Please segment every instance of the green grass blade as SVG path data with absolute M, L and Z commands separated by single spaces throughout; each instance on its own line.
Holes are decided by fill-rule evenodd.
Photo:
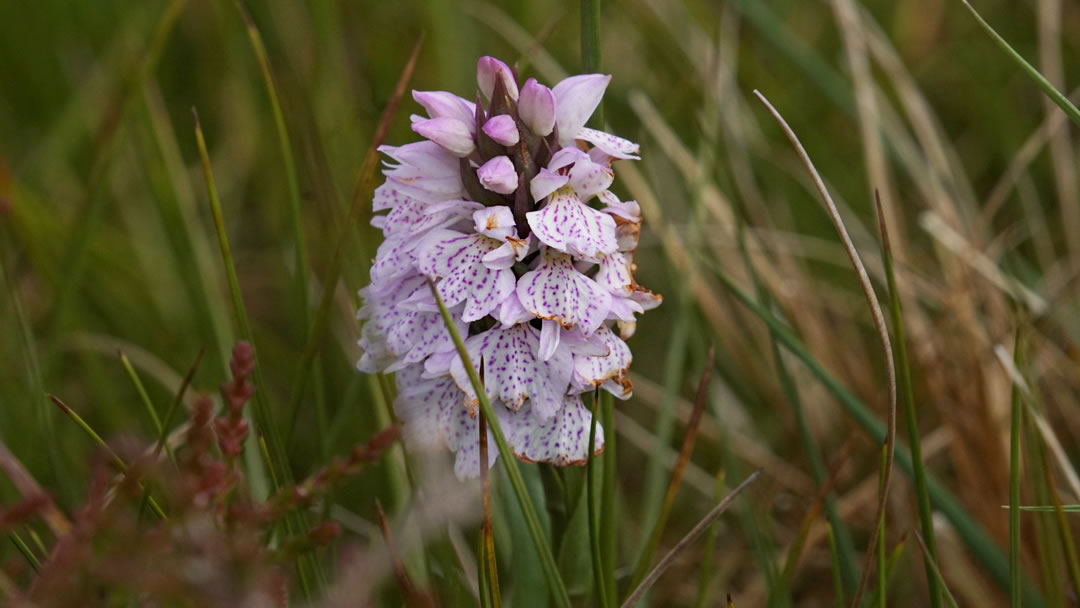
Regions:
M 1021 434 L 1023 430 L 1023 412 L 1020 386 L 1014 381 L 1011 402 L 1009 497 L 1009 539 L 1010 607 L 1020 608 L 1023 602 L 1021 582 L 1022 573 L 1021 550 L 1020 504 Z M 1015 343 L 1014 362 L 1019 370 L 1023 369 L 1023 347 L 1022 330 L 1018 329 Z
M 712 573 L 712 568 L 716 542 L 719 532 L 718 523 L 714 522 L 710 527 L 701 560 L 701 573 L 699 577 L 697 594 L 694 606 L 696 608 L 704 608 L 707 602 L 710 578 Z M 724 470 L 720 470 L 716 477 L 713 499 L 714 506 L 721 501 L 725 480 Z
M 771 354 L 784 395 L 794 413 L 797 431 L 814 481 L 820 487 L 830 486 L 828 471 L 820 448 L 810 429 L 798 387 L 783 359 L 776 332 L 769 328 Z M 833 492 L 828 492 L 824 497 L 824 507 L 826 518 L 831 525 L 836 543 L 829 548 L 838 552 L 832 558 L 839 568 L 839 574 L 846 592 L 854 593 L 858 578 L 855 547 L 849 529 L 839 514 Z M 737 245 L 760 302 L 766 308 L 771 307 L 774 299 L 767 286 L 762 282 L 750 257 L 745 238 L 746 228 L 740 217 L 737 227 Z
M 596 469 L 598 464 L 593 455 L 593 450 L 589 449 L 586 455 L 586 494 L 588 525 L 594 584 L 594 592 L 599 599 L 599 605 L 604 608 L 610 607 L 604 575 L 604 570 L 602 561 L 599 522 L 597 517 L 596 484 Z M 594 446 L 595 442 L 597 422 L 600 415 L 599 406 L 599 393 L 594 391 L 593 398 L 592 417 L 588 442 L 587 446 Z
M 972 14 L 980 26 L 994 41 L 1036 84 L 1055 104 L 1059 106 L 1074 123 L 1080 126 L 1080 110 L 1062 93 L 1058 90 L 1033 66 L 987 23 L 973 6 L 967 0 L 963 0 L 964 4 Z
M 875 191 L 875 201 L 879 226 L 882 257 L 887 282 L 890 314 L 894 333 L 895 360 L 898 367 L 898 388 L 903 407 L 913 468 L 913 477 L 921 530 L 930 555 L 936 562 L 937 554 L 930 499 L 927 487 L 927 473 L 922 455 L 920 435 L 912 385 L 911 369 L 907 351 L 905 329 L 899 291 L 897 285 L 891 244 L 880 199 Z M 930 563 L 926 562 L 927 580 L 931 608 L 940 608 L 942 602 L 940 589 L 937 580 L 930 571 Z
M 924 558 L 943 593 L 945 599 L 950 608 L 958 608 L 957 602 L 949 589 L 939 568 L 936 561 L 930 553 L 926 543 L 920 534 L 916 531 L 914 535 L 922 551 Z
M 616 576 L 618 551 L 617 476 L 616 425 L 614 410 L 614 396 L 606 391 L 600 391 L 600 407 L 603 425 L 607 431 L 605 435 L 605 448 L 602 458 L 602 487 L 599 516 L 602 563 L 606 569 L 604 575 L 607 588 L 605 592 L 611 602 L 615 602 L 618 595 Z
M 478 398 L 480 407 L 489 423 L 490 429 L 495 438 L 500 453 L 500 457 L 526 520 L 532 540 L 540 556 L 540 560 L 547 578 L 549 587 L 558 605 L 564 608 L 569 608 L 571 604 L 566 588 L 559 574 L 557 566 L 535 508 L 529 495 L 512 449 L 509 446 L 476 369 L 471 362 L 463 340 L 433 284 L 429 282 L 429 286 L 448 330 Z
M 240 338 L 254 345 L 255 344 L 227 234 L 221 205 L 214 179 L 203 133 L 197 114 L 193 108 L 196 139 L 208 192 L 209 201 L 228 282 L 235 320 Z M 280 488 L 279 483 L 291 481 L 291 475 L 268 403 L 268 395 L 261 371 L 261 365 L 257 364 L 254 369 L 256 417 L 259 433 L 267 438 L 269 459 L 267 463 L 272 472 L 273 488 L 276 493 Z M 259 358 L 257 348 L 255 357 Z
M 775 330 L 780 341 L 790 352 L 803 362 L 862 429 L 876 441 L 885 441 L 886 427 L 866 405 L 829 373 L 806 349 L 790 328 L 758 304 L 725 274 L 711 264 L 707 264 L 721 283 L 770 328 Z M 946 487 L 928 474 L 927 487 L 931 500 L 950 521 L 973 555 L 983 566 L 994 580 L 1003 587 L 1008 586 L 1010 580 L 1008 559 L 980 525 Z M 898 445 L 895 454 L 895 460 L 906 474 L 913 475 L 914 467 L 910 452 L 903 446 Z M 1032 606 L 1043 606 L 1044 602 L 1038 590 L 1025 578 L 1024 585 L 1025 602 Z
M 877 547 L 877 576 L 876 580 L 877 584 L 877 605 L 881 608 L 886 608 L 887 602 L 887 590 L 886 523 L 884 516 L 880 521 L 877 532 L 878 536 Z M 880 472 L 879 493 L 884 491 L 884 486 L 883 482 L 885 478 L 885 470 L 888 466 L 888 454 L 887 449 L 883 445 L 881 459 Z
M 826 527 L 827 540 L 832 558 L 833 583 L 835 591 L 835 598 L 834 605 L 838 608 L 844 608 L 846 605 L 845 585 L 841 577 L 841 572 L 840 565 L 837 560 L 839 553 L 837 549 L 837 541 L 834 530 L 831 524 L 827 522 Z
M 135 387 L 140 399 L 150 418 L 154 425 L 154 430 L 159 437 L 165 434 L 165 429 L 155 407 L 137 373 L 127 356 L 123 352 L 119 352 L 119 356 L 127 374 Z M 177 463 L 170 446 L 165 446 L 170 461 L 175 465 Z
M 29 564 L 35 573 L 39 573 L 42 565 L 38 558 L 27 544 L 16 531 L 12 531 L 7 534 L 12 543 Z
M 715 358 L 715 348 L 710 346 L 706 359 L 705 366 L 698 387 L 694 407 L 676 465 L 671 476 L 660 511 L 654 522 L 645 548 L 639 556 L 629 587 L 633 589 L 642 581 L 647 572 L 653 556 L 665 529 L 687 465 L 691 456 L 697 433 L 708 396 L 708 389 Z
M 107 453 L 121 472 L 126 475 L 129 469 L 128 465 L 96 431 L 75 411 L 56 396 L 49 394 L 48 398 L 62 411 L 100 447 Z M 168 519 L 160 505 L 148 494 L 146 489 L 140 481 L 137 486 L 147 495 L 147 503 L 156 515 L 163 521 Z

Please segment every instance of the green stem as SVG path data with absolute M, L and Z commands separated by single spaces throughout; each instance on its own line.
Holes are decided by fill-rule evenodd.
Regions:
M 587 514 L 595 592 L 598 598 L 600 607 L 606 608 L 610 605 L 608 599 L 601 552 L 601 543 L 595 493 L 596 480 L 595 473 L 597 462 L 593 456 L 593 450 L 588 448 L 586 456 L 586 470 L 587 474 L 586 487 Z M 599 404 L 599 392 L 593 394 L 593 403 L 588 446 L 594 446 L 598 419 L 600 415 Z
M 507 442 L 486 392 L 484 385 L 471 361 L 459 331 L 433 284 L 429 282 L 429 286 L 477 397 L 481 410 L 486 418 L 499 450 L 500 457 L 525 518 L 530 535 L 538 553 L 549 587 L 559 606 L 566 608 L 570 608 L 571 604 L 568 593 L 559 573 L 555 560 L 536 511 L 527 490 L 513 451 Z M 487 462 L 479 465 L 486 466 Z
M 1010 442 L 1009 508 L 1009 562 L 1010 584 L 1010 608 L 1018 608 L 1022 607 L 1021 562 L 1020 495 L 1021 441 L 1023 411 L 1021 401 L 1021 390 L 1016 379 L 1012 388 Z M 1014 360 L 1018 369 L 1022 369 L 1022 342 L 1021 331 L 1018 327 L 1015 343 Z

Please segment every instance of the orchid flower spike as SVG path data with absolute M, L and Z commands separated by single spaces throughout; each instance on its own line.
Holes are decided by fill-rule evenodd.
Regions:
M 487 463 L 480 463 L 477 410 L 479 399 L 428 286 L 430 280 L 461 335 L 516 458 L 571 466 L 604 449 L 604 429 L 598 425 L 595 444 L 587 445 L 592 416 L 580 395 L 600 389 L 626 400 L 633 392 L 627 373 L 633 356 L 627 342 L 636 327 L 636 315 L 659 305 L 662 298 L 635 283 L 633 259 L 642 220 L 635 201 L 620 201 L 611 191 L 616 160 L 637 159 L 638 144 L 585 126 L 601 100 L 612 77 L 599 74 L 575 75 L 549 88 L 531 77 L 520 86 L 514 69 L 496 58 L 484 57 L 478 61 L 476 102 L 442 91 L 413 91 L 413 98 L 427 114 L 413 117 L 412 128 L 424 141 L 379 148 L 389 159 L 384 172 L 386 180 L 375 192 L 373 225 L 383 232 L 358 316 L 364 323 L 359 344 L 363 352 L 357 368 L 366 372 L 395 372 L 398 393 L 393 406 L 411 450 L 443 446 L 456 454 L 454 469 L 460 479 L 478 476 L 482 466 L 492 466 L 499 452 L 489 449 Z

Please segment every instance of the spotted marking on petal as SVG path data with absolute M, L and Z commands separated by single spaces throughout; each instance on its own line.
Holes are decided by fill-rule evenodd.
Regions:
M 549 418 L 538 418 L 532 411 L 531 403 L 517 411 L 500 417 L 500 422 L 506 435 L 507 442 L 519 459 L 531 462 L 546 462 L 561 466 L 584 464 L 586 460 L 592 416 L 579 396 L 565 396 L 557 413 Z M 595 440 L 593 445 L 594 455 L 600 454 L 604 447 L 603 426 L 597 422 Z
M 543 244 L 563 252 L 597 263 L 601 255 L 611 253 L 617 250 L 617 243 L 615 233 L 615 222 L 612 217 L 583 204 L 573 190 L 567 187 L 563 187 L 554 192 L 541 210 L 527 213 L 526 218 L 532 231 Z
M 605 132 L 589 128 L 583 128 L 576 134 L 576 139 L 585 141 L 599 148 L 609 156 L 620 159 L 638 159 L 639 145 L 630 141 Z
M 578 354 L 574 355 L 574 375 L 572 385 L 575 392 L 585 392 L 593 389 L 614 380 L 616 385 L 622 386 L 623 380 L 629 388 L 629 381 L 626 377 L 632 358 L 631 351 L 624 341 L 617 336 L 607 326 L 600 326 L 595 335 L 608 347 L 608 354 L 601 356 Z M 621 390 L 616 395 L 620 396 L 625 392 Z
M 433 278 L 440 279 L 436 285 L 441 298 L 448 307 L 462 302 L 466 303 L 462 320 L 469 322 L 478 320 L 489 314 L 513 292 L 515 284 L 514 272 L 509 268 L 490 268 L 483 263 L 484 256 L 502 245 L 501 241 L 479 234 L 467 235 L 448 230 L 440 230 L 432 233 L 417 250 L 417 270 Z
M 579 327 L 586 336 L 598 328 L 608 313 L 612 299 L 611 295 L 594 281 L 577 270 L 569 256 L 550 249 L 543 249 L 540 266 L 522 276 L 518 281 L 516 293 L 523 307 L 538 318 L 557 321 L 565 328 Z
M 616 252 L 605 256 L 599 261 L 599 268 L 595 278 L 596 282 L 611 293 L 626 296 L 631 295 L 634 284 L 630 263 L 622 253 Z
M 510 409 L 517 410 L 529 399 L 534 405 L 535 415 L 549 419 L 561 406 L 572 375 L 573 358 L 569 351 L 557 350 L 548 361 L 538 359 L 539 339 L 537 330 L 524 323 L 507 328 L 495 328 L 469 338 L 466 344 L 471 361 L 482 369 L 485 389 L 491 399 L 499 399 Z M 459 356 L 451 363 L 450 372 L 472 403 L 479 403 Z

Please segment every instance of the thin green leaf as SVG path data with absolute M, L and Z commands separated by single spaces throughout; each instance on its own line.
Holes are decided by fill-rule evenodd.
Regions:
M 916 531 L 914 535 L 922 551 L 925 560 L 943 592 L 944 597 L 950 608 L 958 608 L 957 602 L 949 589 L 939 568 L 933 557 L 930 553 L 927 544 L 920 534 Z
M 886 224 L 880 197 L 875 189 L 875 201 L 883 263 L 886 275 L 892 324 L 894 333 L 895 360 L 898 368 L 898 389 L 903 408 L 913 466 L 913 477 L 920 524 L 931 558 L 937 559 L 936 545 L 930 501 L 926 480 L 928 476 L 922 456 L 920 435 L 912 385 L 911 369 L 907 352 L 905 329 L 900 297 L 895 275 L 894 262 L 888 228 Z M 932 608 L 940 608 L 942 600 L 937 580 L 931 572 L 926 562 L 929 599 Z
M 837 380 L 811 355 L 789 327 L 756 302 L 729 277 L 705 259 L 699 258 L 705 266 L 710 267 L 717 279 L 741 302 L 772 329 L 776 330 L 780 342 L 794 355 L 803 362 L 863 430 L 877 441 L 884 441 L 886 434 L 885 426 L 866 405 Z M 1009 568 L 1006 556 L 949 490 L 932 476 L 927 475 L 927 487 L 931 500 L 949 520 L 974 556 L 998 584 L 1005 586 L 1009 584 Z M 910 452 L 903 446 L 898 445 L 895 454 L 895 460 L 902 470 L 912 476 L 914 469 Z M 1032 606 L 1044 606 L 1043 600 L 1037 589 L 1025 578 L 1024 583 L 1025 602 Z
M 565 586 L 559 574 L 555 561 L 518 466 L 513 451 L 509 446 L 476 369 L 471 362 L 463 340 L 455 324 L 433 284 L 429 282 L 429 286 L 458 353 L 467 372 L 472 386 L 478 397 L 480 407 L 490 424 L 491 431 L 494 436 L 500 453 L 500 457 L 515 493 L 529 529 L 530 535 L 538 553 L 547 578 L 549 587 L 558 605 L 567 608 L 571 605 Z
M 1019 383 L 1013 383 L 1011 405 L 1010 448 L 1009 501 L 1010 506 L 1009 517 L 1009 539 L 1010 607 L 1020 608 L 1023 602 L 1021 583 L 1022 572 L 1021 559 L 1021 535 L 1019 506 L 1020 502 L 1020 472 L 1021 466 L 1020 455 L 1023 412 Z M 1014 359 L 1017 369 L 1023 369 L 1023 347 L 1022 330 L 1018 328 L 1015 344 Z
M 1055 104 L 1059 106 L 1074 123 L 1080 126 L 1080 110 L 1062 93 L 1057 89 L 1033 66 L 987 23 L 973 6 L 966 0 L 961 0 L 975 18 L 979 25 L 994 41 L 1036 84 Z
M 127 474 L 129 468 L 127 464 L 81 416 L 55 395 L 48 394 L 47 397 L 62 411 L 100 447 L 106 452 L 123 474 Z M 167 516 L 159 504 L 152 497 L 148 497 L 147 501 L 150 507 L 161 520 L 166 520 Z M 145 493 L 146 489 L 141 482 L 137 482 L 138 487 Z
M 602 561 L 600 531 L 598 518 L 596 513 L 597 507 L 596 494 L 596 470 L 598 462 L 593 456 L 592 450 L 587 450 L 586 459 L 586 494 L 588 525 L 594 585 L 594 592 L 599 599 L 599 605 L 604 608 L 610 606 L 607 594 L 607 586 L 604 579 L 604 570 Z M 599 395 L 596 391 L 593 396 L 592 418 L 590 426 L 588 445 L 594 447 L 599 414 Z
M 653 554 L 658 546 L 669 517 L 688 462 L 691 455 L 708 396 L 708 389 L 715 357 L 715 348 L 710 346 L 706 358 L 705 367 L 698 385 L 694 408 L 690 417 L 681 450 L 664 497 L 660 512 L 654 523 L 645 548 L 640 555 L 629 585 L 631 589 L 635 589 L 643 579 L 651 562 Z
M 696 524 L 657 564 L 642 581 L 628 596 L 620 608 L 633 608 L 674 561 L 682 551 L 702 536 L 717 519 L 721 516 L 740 494 L 750 486 L 761 474 L 760 470 L 752 473 Z

